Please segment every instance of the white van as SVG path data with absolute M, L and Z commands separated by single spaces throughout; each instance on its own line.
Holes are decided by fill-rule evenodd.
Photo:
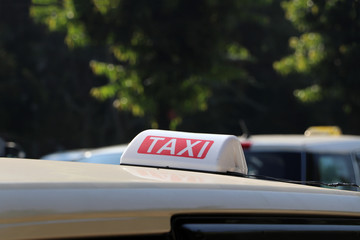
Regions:
M 304 182 L 309 181 L 328 183 L 354 183 L 360 186 L 360 136 L 346 135 L 342 135 L 338 128 L 330 127 L 312 127 L 306 131 L 304 135 L 254 135 L 247 138 L 239 137 L 243 147 L 250 175 L 258 175 Z M 339 186 L 343 189 L 354 190 L 359 190 L 358 188 L 349 186 Z

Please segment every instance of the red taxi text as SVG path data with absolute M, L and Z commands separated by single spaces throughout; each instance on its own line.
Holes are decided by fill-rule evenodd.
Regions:
M 147 136 L 142 143 L 138 150 L 138 153 L 145 154 L 165 155 L 182 157 L 195 158 L 201 159 L 205 158 L 208 152 L 214 141 L 210 140 L 189 139 L 183 138 L 178 138 L 155 136 Z

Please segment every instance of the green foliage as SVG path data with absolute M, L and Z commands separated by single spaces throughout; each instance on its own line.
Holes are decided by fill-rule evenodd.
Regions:
M 134 115 L 139 116 L 144 116 L 143 106 L 151 105 L 144 99 L 144 89 L 136 72 L 130 71 L 119 65 L 116 65 L 93 61 L 91 61 L 90 65 L 94 73 L 98 75 L 102 75 L 106 76 L 109 80 L 108 84 L 103 86 L 94 88 L 91 90 L 91 94 L 97 98 L 101 100 L 111 99 L 116 98 L 113 104 L 117 109 L 131 111 Z
M 290 38 L 289 42 L 289 46 L 294 50 L 294 54 L 286 57 L 281 60 L 274 63 L 274 68 L 282 74 L 286 75 L 292 72 L 305 73 L 310 73 L 320 62 L 326 58 L 323 40 L 320 34 L 314 33 L 305 33 L 307 34 L 302 34 L 300 38 L 296 37 Z
M 300 37 L 294 37 L 290 39 L 289 46 L 294 50 L 293 54 L 282 59 L 274 64 L 274 68 L 281 74 L 294 76 L 294 74 L 299 74 L 305 76 L 306 82 L 310 85 L 318 86 L 317 91 L 311 91 L 312 87 L 306 88 L 302 91 L 295 92 L 296 95 L 305 101 L 312 100 L 336 99 L 344 104 L 343 109 L 348 109 L 342 113 L 351 114 L 360 121 L 360 97 L 358 93 L 360 89 L 360 71 L 357 63 L 360 61 L 360 1 L 333 0 L 329 1 L 313 0 L 296 0 L 283 2 L 283 6 L 286 12 L 286 16 L 294 25 L 302 33 Z M 358 125 L 353 125 L 353 129 L 359 129 Z M 314 80 L 309 82 L 309 78 Z
M 241 46 L 238 44 L 237 43 L 233 43 L 228 45 L 227 54 L 228 54 L 228 58 L 234 60 L 251 60 L 251 55 L 249 51 L 245 47 Z
M 250 14 L 248 10 L 268 5 L 273 1 L 232 1 L 226 2 L 210 0 L 192 1 L 170 1 L 164 0 L 148 1 L 144 0 L 132 1 L 127 0 L 119 1 L 112 0 L 102 1 L 79 1 L 67 0 L 63 2 L 34 0 L 31 10 L 32 17 L 38 22 L 46 24 L 50 30 L 67 32 L 65 40 L 69 47 L 77 47 L 92 44 L 106 44 L 109 48 L 114 59 L 103 64 L 98 61 L 92 61 L 91 66 L 95 74 L 108 77 L 109 83 L 104 86 L 95 88 L 91 91 L 92 95 L 102 100 L 116 97 L 115 105 L 118 109 L 131 111 L 135 115 L 149 115 L 152 122 L 162 128 L 174 127 L 181 122 L 181 118 L 185 114 L 207 108 L 207 100 L 211 93 L 209 86 L 209 81 L 223 81 L 227 82 L 237 79 L 241 81 L 247 76 L 246 71 L 236 63 L 255 61 L 249 50 L 234 37 L 241 21 L 248 21 L 258 24 L 266 24 L 268 19 L 261 14 Z
M 315 102 L 321 100 L 321 90 L 319 86 L 318 85 L 314 85 L 303 89 L 294 91 L 294 95 L 301 101 L 305 103 L 310 103 Z
M 84 25 L 77 21 L 77 15 L 74 3 L 72 0 L 65 0 L 60 2 L 56 0 L 32 0 L 33 4 L 30 10 L 30 16 L 32 16 L 36 22 L 46 24 L 51 31 L 62 31 L 67 32 L 65 41 L 70 48 L 81 46 L 85 46 L 89 44 L 89 40 L 86 34 Z
M 298 0 L 294 1 L 286 1 L 282 2 L 282 6 L 286 11 L 286 18 L 290 20 L 300 31 L 304 32 L 309 31 L 310 27 L 311 29 L 312 24 L 309 24 L 309 18 L 316 16 L 319 14 L 319 9 L 317 5 L 311 0 Z

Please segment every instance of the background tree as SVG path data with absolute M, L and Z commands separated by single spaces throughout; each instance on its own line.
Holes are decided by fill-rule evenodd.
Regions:
M 295 91 L 295 95 L 304 103 L 309 105 L 312 108 L 311 113 L 316 123 L 322 122 L 322 124 L 339 124 L 345 131 L 353 133 L 360 133 L 360 127 L 358 123 L 360 120 L 360 69 L 358 65 L 360 58 L 360 5 L 359 1 L 350 1 L 336 0 L 332 1 L 302 0 L 297 1 L 287 1 L 282 4 L 286 12 L 286 16 L 302 34 L 291 38 L 289 44 L 293 50 L 293 54 L 275 63 L 275 67 L 281 74 L 294 76 L 298 74 L 302 76 L 307 87 Z
M 231 102 L 240 107 L 246 97 L 242 95 L 246 85 L 253 81 L 259 70 L 253 67 L 257 63 L 267 61 L 267 72 L 272 71 L 269 59 L 262 60 L 255 54 L 269 52 L 276 39 L 267 44 L 256 38 L 265 36 L 254 36 L 253 31 L 265 33 L 264 28 L 271 26 L 264 10 L 270 6 L 275 10 L 275 4 L 271 1 L 218 1 L 210 0 L 192 1 L 188 0 L 176 1 L 157 0 L 153 1 L 140 0 L 136 1 L 62 1 L 64 2 L 34 0 L 31 12 L 36 21 L 46 23 L 51 30 L 66 32 L 66 43 L 71 47 L 107 44 L 114 59 L 104 62 L 94 59 L 90 64 L 95 74 L 108 76 L 109 81 L 106 85 L 92 89 L 92 94 L 99 99 L 115 98 L 114 105 L 121 110 L 129 110 L 137 116 L 146 116 L 151 124 L 149 127 L 174 128 L 180 124 L 184 116 L 188 116 L 208 107 L 207 100 L 216 92 L 231 90 Z M 222 104 L 220 114 L 226 110 L 240 112 L 242 110 L 229 107 Z M 256 43 L 261 44 L 262 51 L 257 49 Z M 237 115 L 232 120 L 238 125 Z M 245 43 L 252 47 L 250 52 Z M 189 128 L 184 123 L 181 128 Z
M 298 1 L 287 1 L 284 6 L 287 15 L 293 24 L 299 19 L 299 25 L 292 25 L 286 18 L 278 0 L 245 1 L 191 0 L 173 1 L 157 0 L 153 1 L 107 0 L 78 1 L 35 0 L 7 1 L 0 1 L 0 111 L 4 113 L 0 119 L 0 135 L 26 144 L 29 156 L 35 157 L 62 147 L 66 149 L 107 145 L 129 141 L 136 133 L 146 128 L 169 128 L 187 131 L 242 134 L 239 122 L 244 121 L 252 133 L 301 133 L 311 124 L 337 124 L 353 129 L 358 123 L 349 124 L 352 118 L 357 121 L 356 112 L 356 77 L 356 57 L 357 19 L 352 11 L 357 6 L 339 1 L 326 2 Z M 348 23 L 334 24 L 340 19 L 347 19 Z M 288 56 L 274 65 L 278 72 L 273 69 L 273 62 Z M 332 14 L 341 16 L 332 19 Z
M 275 71 L 272 63 L 283 56 L 291 53 L 287 45 L 289 37 L 298 33 L 290 23 L 284 19 L 284 12 L 280 5 L 280 1 L 268 1 L 260 4 L 241 6 L 250 14 L 238 19 L 230 37 L 234 43 L 242 46 L 242 54 L 237 55 L 237 66 L 243 70 L 242 78 L 234 78 L 226 83 L 217 81 L 210 83 L 213 94 L 209 97 L 207 110 L 186 116 L 179 128 L 183 130 L 190 129 L 194 131 L 214 131 L 222 133 L 241 134 L 243 130 L 239 122 L 245 122 L 250 132 L 254 134 L 259 133 L 303 133 L 308 126 L 310 120 L 305 108 L 300 105 L 293 94 L 294 89 L 303 86 L 299 78 L 286 79 Z

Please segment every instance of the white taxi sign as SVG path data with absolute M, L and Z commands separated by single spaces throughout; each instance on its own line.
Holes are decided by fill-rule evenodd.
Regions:
M 247 167 L 242 148 L 240 143 L 237 137 L 232 135 L 210 134 L 182 132 L 161 130 L 146 130 L 137 135 L 130 143 L 120 159 L 120 164 L 127 165 L 131 165 L 148 166 L 170 168 L 183 169 L 188 169 L 201 171 L 220 172 L 235 172 L 247 174 Z

